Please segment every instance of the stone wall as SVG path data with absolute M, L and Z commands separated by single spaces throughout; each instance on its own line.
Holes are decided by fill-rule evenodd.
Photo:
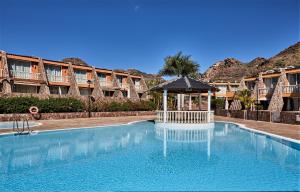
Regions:
M 268 122 L 272 119 L 269 118 L 271 118 L 270 114 L 271 116 L 271 112 L 270 111 L 266 111 L 260 110 L 258 112 L 258 121 L 264 121 Z M 255 111 L 246 111 L 247 120 L 257 120 L 257 112 Z
M 284 111 L 280 113 L 280 122 L 288 124 L 295 124 L 300 125 L 300 121 L 296 121 L 296 116 L 299 115 L 300 115 L 300 111 L 298 112 L 292 112 Z
M 130 116 L 140 116 L 149 115 L 153 115 L 157 114 L 153 111 L 128 111 L 124 112 L 91 112 L 91 117 L 111 117 Z M 88 112 L 74 112 L 72 113 L 41 113 L 39 119 L 42 120 L 61 119 L 65 119 L 84 118 L 88 118 Z M 30 114 L 0 114 L 0 122 L 5 121 L 13 121 L 16 117 L 19 118 L 26 118 L 30 120 L 34 120 L 34 117 Z
M 235 118 L 237 118 L 249 120 L 257 120 L 257 112 L 255 111 L 235 110 L 229 110 L 227 111 L 223 109 L 218 109 L 216 110 L 215 111 L 215 115 L 220 116 L 227 116 Z M 293 124 L 300 125 L 300 121 L 296 121 L 296 116 L 299 115 L 300 115 L 300 110 L 299 112 L 295 112 L 283 111 L 278 114 L 279 116 L 279 120 L 277 121 L 273 121 L 273 122 L 278 123 Z M 272 122 L 272 118 L 278 112 L 273 112 L 265 110 L 261 110 L 259 111 L 258 112 L 258 119 L 259 121 Z

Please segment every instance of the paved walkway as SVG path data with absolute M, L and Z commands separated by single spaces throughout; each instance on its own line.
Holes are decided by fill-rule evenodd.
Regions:
M 273 123 L 260 121 L 246 120 L 236 118 L 232 118 L 219 116 L 215 116 L 215 121 L 227 121 L 234 122 L 246 125 L 246 127 L 270 133 L 286 137 L 298 140 L 300 140 L 300 125 L 294 125 L 277 123 Z
M 128 123 L 134 121 L 147 120 L 151 120 L 155 119 L 155 116 L 150 115 L 148 116 L 133 116 L 115 117 L 111 117 L 91 118 L 84 118 L 70 119 L 50 120 L 42 120 L 37 122 L 42 123 L 42 125 L 34 127 L 33 126 L 33 130 L 46 130 L 65 129 L 70 128 L 91 127 L 107 125 L 118 124 Z M 11 129 L 7 130 L 1 130 L 0 128 L 0 134 L 3 133 L 8 133 L 13 131 Z
M 119 124 L 142 120 L 151 120 L 155 119 L 155 116 L 128 116 L 124 117 L 113 117 L 91 118 L 66 119 L 56 120 L 46 120 L 38 121 L 43 124 L 32 129 L 36 130 L 48 130 L 63 129 L 72 128 L 89 127 L 106 125 Z M 259 122 L 251 120 L 247 120 L 217 116 L 215 116 L 215 121 L 227 121 L 234 122 L 247 125 L 247 127 L 279 135 L 290 138 L 300 140 L 300 125 L 294 125 L 274 123 L 264 122 L 259 121 Z M 12 131 L 11 129 L 9 130 L 0 130 L 0 133 L 8 133 Z

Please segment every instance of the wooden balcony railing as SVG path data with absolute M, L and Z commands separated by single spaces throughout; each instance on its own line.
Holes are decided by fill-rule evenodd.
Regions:
M 206 123 L 213 122 L 214 120 L 214 113 L 213 111 L 207 112 L 209 111 L 167 111 L 166 114 L 166 123 L 187 123 L 191 124 L 198 123 Z M 164 122 L 164 111 L 157 111 L 157 117 L 156 121 L 159 122 Z
M 300 93 L 300 84 L 296 85 L 283 86 L 283 93 Z
M 11 70 L 10 72 L 12 77 L 14 78 L 25 79 L 40 80 L 41 78 L 41 74 L 39 73 L 32 73 L 28 72 L 20 71 Z
M 54 75 L 52 75 L 48 74 L 47 77 L 49 82 L 63 82 L 68 83 L 69 81 L 69 76 Z

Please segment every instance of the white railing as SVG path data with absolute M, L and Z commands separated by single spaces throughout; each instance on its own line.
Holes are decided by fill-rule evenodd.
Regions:
M 80 77 L 75 75 L 76 82 L 79 84 L 87 84 L 87 80 L 88 81 L 87 77 Z
M 40 78 L 40 73 L 32 73 L 28 72 L 20 71 L 11 70 L 10 72 L 12 77 L 15 78 L 24 79 L 28 79 L 39 80 Z
M 300 84 L 296 85 L 283 86 L 283 93 L 300 93 Z
M 265 95 L 272 94 L 274 90 L 273 88 L 261 88 L 258 90 L 258 94 L 262 96 Z
M 127 83 L 119 83 L 119 86 L 124 89 L 127 89 L 129 87 Z
M 166 114 L 166 122 L 169 123 L 193 123 L 191 124 L 198 123 L 206 123 L 213 122 L 214 120 L 214 113 L 212 110 L 211 112 L 205 111 L 167 111 Z M 157 111 L 157 122 L 164 122 L 164 112 L 162 111 Z
M 113 85 L 112 81 L 101 81 L 100 79 L 100 86 L 103 87 L 113 87 Z
M 135 89 L 141 91 L 139 90 L 143 90 L 143 86 L 141 85 L 135 85 Z
M 48 74 L 47 77 L 50 82 L 69 82 L 69 76 L 54 75 L 52 75 Z

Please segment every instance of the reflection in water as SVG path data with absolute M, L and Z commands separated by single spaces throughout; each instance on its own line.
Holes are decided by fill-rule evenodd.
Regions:
M 206 142 L 207 144 L 207 155 L 209 159 L 211 152 L 211 142 L 213 138 L 214 123 L 197 125 L 193 124 L 187 124 L 183 125 L 175 124 L 169 124 L 165 125 L 164 123 L 158 123 L 156 124 L 155 125 L 155 130 L 156 138 L 163 140 L 163 153 L 165 158 L 167 155 L 167 143 L 169 142 L 184 143 L 201 143 Z
M 272 191 L 277 190 L 285 191 L 300 190 L 299 186 L 300 170 L 299 166 L 300 154 L 298 144 L 276 140 L 264 135 L 246 131 L 233 124 L 218 123 L 206 125 L 171 125 L 167 127 L 149 122 L 142 122 L 133 125 L 105 128 L 42 133 L 37 135 L 11 136 L 0 136 L 0 191 L 116 191 L 124 190 L 129 191 L 172 191 L 176 190 L 195 191 L 199 190 L 210 191 L 215 191 L 221 188 L 227 191 L 258 191 L 263 190 Z
M 1 138 L 0 143 L 0 174 L 18 172 L 24 170 L 37 168 L 44 165 L 48 166 L 62 164 L 82 159 L 87 159 L 95 157 L 105 153 L 111 152 L 120 149 L 124 149 L 130 145 L 137 145 L 142 142 L 148 133 L 146 129 L 141 129 L 138 131 L 134 128 L 126 129 L 128 128 L 116 129 L 109 128 L 98 131 L 95 129 L 91 129 L 83 131 L 81 130 L 75 130 L 67 132 L 61 132 L 43 133 L 36 135 L 10 136 L 6 138 Z

